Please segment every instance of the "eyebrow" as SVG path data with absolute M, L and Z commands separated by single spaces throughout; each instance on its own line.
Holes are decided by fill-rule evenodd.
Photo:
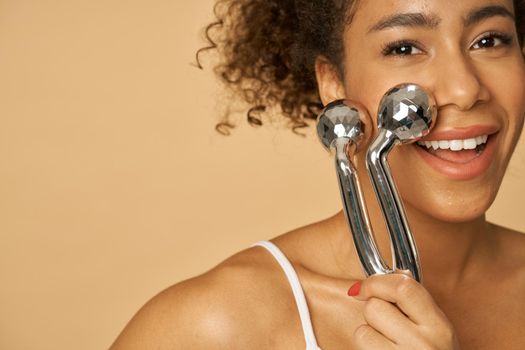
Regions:
M 488 6 L 479 8 L 473 10 L 469 13 L 464 21 L 464 26 L 467 27 L 480 22 L 484 20 L 489 18 L 498 16 L 510 18 L 515 20 L 514 16 L 506 7 L 498 5 Z
M 433 29 L 437 27 L 441 21 L 441 19 L 434 15 L 429 15 L 422 13 L 404 13 L 386 17 L 382 19 L 369 29 L 368 33 L 384 30 L 384 29 L 398 27 L 398 26 L 405 27 L 423 27 Z
M 438 27 L 441 22 L 441 18 L 434 14 L 416 13 L 403 13 L 383 18 L 369 29 L 368 33 L 379 31 L 389 28 L 400 27 L 422 27 L 428 29 L 434 29 Z M 464 20 L 464 26 L 468 27 L 492 17 L 499 16 L 510 18 L 515 20 L 514 16 L 508 9 L 503 6 L 497 5 L 491 5 L 474 9 L 470 11 Z

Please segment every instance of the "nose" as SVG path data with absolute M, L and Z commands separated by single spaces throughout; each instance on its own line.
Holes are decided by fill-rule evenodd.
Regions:
M 440 109 L 448 106 L 452 106 L 461 111 L 466 111 L 471 109 L 478 103 L 489 100 L 489 92 L 484 85 L 475 64 L 461 53 L 457 53 L 453 58 L 449 55 L 444 56 L 436 66 L 436 70 L 434 73 L 435 81 L 433 93 L 437 104 Z

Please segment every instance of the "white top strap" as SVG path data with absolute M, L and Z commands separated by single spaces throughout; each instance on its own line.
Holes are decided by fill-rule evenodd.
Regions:
M 273 255 L 284 271 L 291 286 L 296 303 L 298 309 L 303 330 L 306 343 L 306 350 L 321 350 L 318 346 L 313 330 L 310 315 L 305 296 L 298 277 L 293 267 L 286 257 L 276 245 L 269 241 L 259 241 L 252 246 L 260 246 L 265 248 Z

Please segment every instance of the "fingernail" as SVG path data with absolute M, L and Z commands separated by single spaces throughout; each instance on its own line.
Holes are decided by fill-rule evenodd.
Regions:
M 359 294 L 361 287 L 361 281 L 354 283 L 349 289 L 347 294 L 349 295 L 347 296 L 356 296 Z

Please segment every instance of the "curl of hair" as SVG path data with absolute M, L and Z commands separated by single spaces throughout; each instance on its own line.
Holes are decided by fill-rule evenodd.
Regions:
M 217 0 L 214 9 L 216 20 L 205 28 L 205 35 L 209 45 L 199 50 L 196 56 L 198 68 L 202 68 L 200 61 L 200 54 L 208 50 L 218 50 L 222 59 L 214 69 L 223 82 L 241 96 L 251 107 L 247 114 L 247 122 L 254 127 L 263 125 L 261 116 L 268 106 L 278 105 L 283 115 L 289 119 L 289 123 L 294 133 L 300 134 L 297 130 L 308 126 L 307 120 L 315 120 L 322 105 L 318 94 L 314 68 L 316 58 L 321 54 L 339 68 L 339 74 L 343 74 L 342 62 L 343 58 L 342 35 L 344 26 L 351 21 L 352 8 L 356 5 L 357 0 Z M 514 5 L 519 44 L 522 48 L 525 34 L 525 0 L 514 0 Z M 228 120 L 224 120 L 216 125 L 216 131 L 227 136 L 235 125 Z

